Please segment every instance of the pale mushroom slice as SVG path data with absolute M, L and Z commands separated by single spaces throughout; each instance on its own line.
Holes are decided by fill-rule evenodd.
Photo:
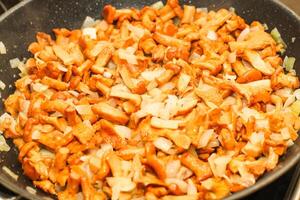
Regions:
M 188 75 L 184 73 L 180 73 L 180 74 L 177 84 L 177 88 L 179 92 L 184 92 L 188 86 L 189 83 L 191 79 L 191 76 Z
M 152 117 L 151 120 L 151 126 L 156 127 L 154 128 L 159 128 L 174 129 L 178 129 L 179 125 L 181 121 L 179 120 L 167 120 L 156 117 Z
M 229 44 L 231 51 L 242 51 L 246 49 L 256 50 L 263 49 L 268 46 L 276 45 L 276 43 L 272 37 L 271 36 L 271 35 L 263 31 L 259 30 L 260 31 L 253 31 L 247 34 L 247 35 L 244 41 L 237 41 L 229 42 Z
M 204 83 L 200 83 L 196 89 L 195 90 L 196 95 L 197 95 L 207 103 L 207 102 L 211 102 L 215 104 L 216 105 L 220 105 L 223 101 L 223 100 L 222 96 L 217 88 Z
M 128 122 L 129 118 L 124 112 L 106 103 L 102 102 L 99 103 L 92 106 L 92 111 L 97 114 L 101 117 L 107 120 L 117 123 L 121 124 L 125 124 Z
M 115 97 L 128 100 L 134 103 L 134 105 L 139 106 L 141 102 L 141 98 L 140 95 L 136 94 L 132 94 L 132 93 L 116 89 L 115 87 L 112 87 L 110 92 L 110 96 L 113 97 Z
M 264 61 L 261 57 L 258 52 L 250 50 L 245 50 L 244 53 L 244 58 L 249 61 L 254 68 L 262 72 L 263 74 L 268 75 L 272 75 L 275 71 L 275 70 L 269 63 Z
M 244 84 L 233 83 L 234 90 L 246 97 L 248 103 L 253 102 L 263 101 L 267 101 L 269 100 L 269 96 L 272 90 L 271 86 L 271 82 L 270 79 L 266 79 L 264 80 L 260 80 L 251 82 Z
M 166 46 L 182 47 L 186 47 L 185 48 L 189 49 L 191 44 L 189 44 L 191 43 L 177 38 L 166 35 L 165 35 L 157 32 L 156 31 L 153 35 L 154 40 L 159 43 Z

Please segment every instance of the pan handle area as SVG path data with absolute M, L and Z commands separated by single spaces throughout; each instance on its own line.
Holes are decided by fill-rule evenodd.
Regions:
M 297 165 L 293 174 L 292 179 L 290 183 L 284 199 L 291 200 L 300 200 L 300 161 Z

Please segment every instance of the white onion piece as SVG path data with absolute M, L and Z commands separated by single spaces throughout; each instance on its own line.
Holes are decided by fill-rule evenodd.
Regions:
M 250 32 L 250 31 L 249 27 L 246 27 L 240 34 L 237 39 L 237 41 L 244 41 L 247 36 Z
M 96 29 L 91 27 L 86 27 L 88 28 L 84 28 L 82 31 L 82 33 L 84 36 L 88 36 L 92 39 L 97 39 L 97 30 Z
M 213 31 L 209 30 L 207 36 L 208 39 L 214 41 L 218 39 L 218 37 L 215 31 Z
M 7 52 L 7 50 L 3 42 L 1 40 L 0 43 L 0 54 L 6 54 Z
M 118 125 L 114 125 L 114 128 L 118 135 L 123 138 L 130 139 L 132 134 L 132 130 L 126 126 Z
M 163 137 L 158 137 L 153 143 L 155 147 L 163 151 L 164 152 L 168 152 L 171 148 L 173 143 L 169 140 Z
M 6 85 L 5 83 L 0 80 L 0 89 L 3 90 L 5 89 Z
M 169 161 L 166 166 L 166 173 L 168 178 L 175 178 L 180 168 L 181 164 L 179 160 L 171 160 L 173 161 Z

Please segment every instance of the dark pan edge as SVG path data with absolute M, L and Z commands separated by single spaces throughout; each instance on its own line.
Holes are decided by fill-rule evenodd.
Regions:
M 225 200 L 235 200 L 240 199 L 254 193 L 255 192 L 261 189 L 262 189 L 283 175 L 288 171 L 300 161 L 300 154 L 296 154 L 296 155 L 289 160 L 290 161 L 283 162 L 285 165 L 278 169 L 277 170 L 278 166 L 274 169 L 278 171 L 271 171 L 267 173 L 272 173 L 271 176 L 263 177 L 260 178 L 254 185 L 239 192 L 233 194 L 224 199 Z M 300 24 L 300 16 L 294 11 L 286 5 L 280 1 L 278 0 L 272 0 L 272 1 L 291 15 L 296 18 L 299 24 Z M 296 142 L 292 147 L 297 148 L 296 146 Z
M 28 3 L 32 1 L 33 0 L 24 0 L 22 1 L 16 5 L 12 7 L 1 15 L 0 16 L 0 22 L 1 22 L 7 17 L 14 12 L 24 6 Z
M 15 195 L 19 195 L 21 196 L 31 200 L 42 200 L 36 196 L 37 195 L 32 194 L 26 190 L 23 189 L 13 184 L 2 176 L 0 176 L 0 180 L 1 184 L 2 185 L 13 192 L 17 194 Z M 50 196 L 49 199 L 50 200 L 51 200 Z
M 233 200 L 240 199 L 253 193 L 261 189 L 277 179 L 287 172 L 290 169 L 300 160 L 300 154 L 296 154 L 295 156 L 291 158 L 288 162 L 284 162 L 285 165 L 284 165 L 275 172 L 276 171 L 267 172 L 272 174 L 271 175 L 271 176 L 266 177 L 262 177 L 256 184 L 239 192 L 233 194 L 225 199 L 226 200 Z M 0 181 L 3 185 L 11 190 L 16 193 L 20 194 L 20 195 L 29 199 L 40 200 L 35 195 L 28 193 L 30 192 L 25 192 L 24 189 L 20 188 L 13 184 L 2 176 L 0 176 Z M 4 20 L 11 14 L 32 1 L 34 0 L 23 0 L 0 16 L 0 22 Z M 291 15 L 297 19 L 300 24 L 300 16 L 295 13 L 294 11 L 284 4 L 278 0 L 272 0 L 272 1 Z M 298 147 L 300 146 L 296 147 L 294 148 L 300 148 Z
M 263 177 L 257 181 L 254 185 L 239 192 L 233 194 L 224 199 L 225 200 L 233 200 L 240 199 L 249 195 L 263 188 L 277 179 L 283 175 L 290 169 L 295 165 L 297 164 L 300 159 L 300 154 L 298 154 L 295 156 L 281 168 L 279 169 L 275 168 L 276 172 L 275 171 L 271 171 L 267 173 L 272 173 L 271 176 Z
M 20 195 L 28 199 L 35 200 L 41 200 L 35 196 L 35 195 L 28 192 L 24 189 L 14 184 L 2 175 L 0 175 L 0 184 L 12 191 L 18 195 Z M 4 21 L 7 17 L 24 6 L 32 1 L 33 0 L 24 0 L 19 3 L 11 8 L 7 11 L 0 15 L 0 22 Z M 50 197 L 49 198 L 50 200 Z
M 277 5 L 281 7 L 291 14 L 296 18 L 297 18 L 297 19 L 299 22 L 300 24 L 300 16 L 293 10 L 283 3 L 281 1 L 277 0 L 272 0 L 273 2 L 277 4 Z

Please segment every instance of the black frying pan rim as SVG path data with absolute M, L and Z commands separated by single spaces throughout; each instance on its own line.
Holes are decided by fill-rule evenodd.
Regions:
M 276 170 L 267 173 L 265 173 L 270 175 L 268 176 L 264 176 L 259 179 L 254 185 L 243 190 L 235 193 L 228 197 L 224 199 L 227 200 L 231 200 L 240 199 L 249 195 L 261 189 L 274 181 L 280 177 L 292 168 L 300 159 L 300 154 L 296 154 L 295 156 L 291 158 L 289 162 L 285 163 L 285 165 L 283 166 L 278 168 L 278 166 L 275 168 Z M 7 180 L 7 178 L 2 175 L 0 175 L 0 183 L 4 186 L 23 197 L 30 199 L 39 200 L 39 198 L 33 194 L 30 193 L 22 188 L 19 187 L 12 182 Z M 11 8 L 3 14 L 0 17 L 0 23 L 4 20 L 11 14 L 16 11 L 20 9 L 28 3 L 34 0 L 24 0 L 19 3 Z M 294 11 L 289 8 L 284 4 L 278 0 L 269 0 L 272 1 L 284 10 L 285 12 L 290 14 L 297 19 L 298 23 L 300 23 L 300 18 Z

